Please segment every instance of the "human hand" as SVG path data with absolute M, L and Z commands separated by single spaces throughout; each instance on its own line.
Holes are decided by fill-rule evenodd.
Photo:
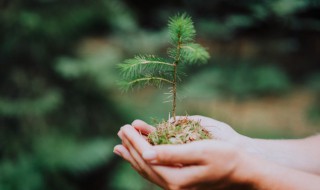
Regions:
M 183 145 L 160 145 L 152 147 L 145 139 L 145 135 L 156 129 L 142 121 L 136 120 L 132 125 L 135 127 L 128 125 L 120 130 L 118 134 L 122 140 L 122 145 L 117 145 L 113 151 L 118 154 L 131 163 L 132 166 L 144 177 L 164 188 L 169 189 L 215 189 L 219 188 L 238 189 L 240 184 L 244 184 L 246 189 L 252 186 L 263 189 L 303 189 L 300 187 L 318 187 L 319 178 L 309 173 L 316 173 L 313 168 L 318 165 L 316 159 L 311 160 L 316 154 L 312 147 L 319 142 L 318 136 L 299 140 L 273 140 L 253 139 L 241 135 L 235 132 L 230 126 L 212 119 L 199 116 L 191 116 L 191 118 L 197 119 L 201 118 L 202 125 L 215 134 L 215 140 L 206 140 Z M 228 163 L 236 163 L 231 171 L 224 161 Z M 282 176 L 286 176 L 288 180 L 287 182 L 280 180 Z M 214 171 L 205 170 L 205 168 L 214 168 Z M 307 183 L 300 183 L 302 178 Z M 257 155 L 260 159 L 252 155 Z M 132 132 L 124 132 L 130 130 Z
M 241 178 L 238 171 L 242 162 L 248 159 L 244 159 L 245 155 L 234 146 L 230 144 L 219 141 L 205 140 L 182 145 L 165 145 L 151 146 L 131 125 L 126 125 L 120 130 L 119 135 L 123 142 L 123 145 L 117 145 L 114 150 L 125 159 L 130 162 L 133 167 L 143 176 L 153 182 L 166 189 L 204 189 L 223 188 L 241 184 Z M 153 129 L 149 126 L 144 128 L 147 132 Z

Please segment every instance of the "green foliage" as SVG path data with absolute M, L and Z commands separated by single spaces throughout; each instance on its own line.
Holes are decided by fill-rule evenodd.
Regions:
M 118 76 L 116 72 L 115 64 L 119 62 L 122 58 L 122 54 L 118 51 L 111 48 L 106 48 L 93 53 L 93 55 L 88 55 L 84 58 L 62 57 L 59 58 L 54 68 L 56 72 L 60 74 L 64 78 L 69 81 L 73 81 L 86 79 L 89 86 L 94 86 L 102 90 L 107 89 L 111 89 L 114 85 L 114 81 L 116 81 Z
M 320 94 L 320 74 L 318 71 L 317 73 L 313 73 L 307 80 L 307 85 L 309 88 L 309 89 L 318 94 Z
M 317 15 L 312 11 L 319 12 L 320 5 L 319 1 L 315 0 L 274 0 L 254 2 L 252 1 L 248 1 L 236 3 L 232 2 L 225 3 L 224 1 L 220 0 L 206 4 L 202 1 L 193 0 L 188 6 L 192 11 L 196 7 L 204 7 L 203 12 L 206 12 L 210 16 L 206 16 L 198 22 L 198 26 L 200 34 L 208 38 L 213 38 L 217 40 L 228 40 L 235 39 L 243 34 L 241 31 L 248 32 L 248 31 L 258 29 L 254 36 L 259 36 L 260 39 L 271 37 L 276 38 L 288 37 L 288 35 L 280 36 L 271 35 L 277 32 L 283 32 L 287 30 L 294 31 L 307 31 L 311 30 L 315 31 L 319 31 L 320 27 L 320 23 Z M 280 27 L 278 30 L 274 30 L 270 33 L 266 34 L 262 31 L 269 31 L 276 27 Z M 264 27 L 260 29 L 262 22 Z M 226 10 L 222 14 L 221 10 Z M 227 9 L 232 7 L 236 9 Z M 258 32 L 262 29 L 260 33 Z
M 112 172 L 113 178 L 111 184 L 111 189 L 128 190 L 137 190 L 148 189 L 158 190 L 155 185 L 150 184 L 148 181 L 141 177 L 138 173 L 133 170 L 129 163 L 122 163 L 116 168 L 115 172 Z
M 0 175 L 0 189 L 3 190 L 40 190 L 44 188 L 44 184 L 43 180 L 41 173 L 36 167 L 36 163 L 30 157 L 26 156 L 18 158 L 16 161 L 10 160 L 3 160 L 0 165 L 1 174 Z
M 231 96 L 235 97 L 239 99 L 271 95 L 275 96 L 285 94 L 291 88 L 291 84 L 289 79 L 287 75 L 282 71 L 278 68 L 273 66 L 254 66 L 250 65 L 244 66 L 243 64 L 239 64 L 239 66 L 231 67 L 216 67 L 205 70 L 194 75 L 194 77 L 189 82 L 184 85 L 185 93 L 189 97 L 211 98 L 215 96 L 222 97 Z M 199 80 L 204 81 L 199 84 Z
M 114 64 L 123 58 L 119 50 L 102 49 L 99 55 L 90 57 L 85 55 L 79 56 L 79 47 L 86 36 L 96 36 L 105 35 L 114 31 L 135 31 L 137 26 L 134 18 L 123 2 L 118 0 L 78 1 L 69 1 L 59 0 L 55 1 L 25 0 L 23 1 L 9 1 L 7 6 L 0 5 L 0 77 L 0 147 L 0 189 L 9 190 L 80 189 L 79 184 L 87 185 L 93 181 L 85 182 L 99 167 L 104 168 L 116 166 L 120 160 L 115 161 L 112 153 L 114 134 L 120 124 L 124 122 L 124 117 L 116 108 L 111 100 L 110 91 L 115 80 Z M 106 188 L 109 182 L 107 171 L 100 175 L 103 180 L 99 188 Z M 92 188 L 80 187 L 84 189 Z
M 310 90 L 314 93 L 314 97 L 312 103 L 309 107 L 308 111 L 307 112 L 308 119 L 312 122 L 316 123 L 316 124 L 320 123 L 320 73 L 315 73 L 311 75 L 307 81 L 307 85 Z
M 277 15 L 282 16 L 287 16 L 294 13 L 307 7 L 311 1 L 300 1 L 294 0 L 296 1 L 288 0 L 279 0 L 275 1 L 271 1 L 269 4 L 269 6 Z
M 24 98 L 13 101 L 3 98 L 0 97 L 0 115 L 7 116 L 16 117 L 28 115 L 44 115 L 51 111 L 52 111 L 58 107 L 62 102 L 62 98 L 60 93 L 56 91 L 51 91 L 53 92 L 48 92 L 41 97 L 37 97 L 33 99 L 30 99 Z M 34 108 L 31 111 L 30 108 Z
M 195 35 L 195 30 L 191 18 L 185 14 L 179 15 L 170 18 L 168 26 L 171 41 L 170 42 L 173 47 L 168 48 L 168 52 L 170 59 L 159 58 L 153 55 L 142 56 L 144 55 L 136 56 L 135 58 L 126 60 L 121 64 L 119 65 L 122 76 L 126 81 L 120 83 L 127 89 L 136 85 L 145 86 L 150 84 L 158 86 L 158 87 L 165 83 L 172 84 L 174 83 L 174 76 L 173 72 L 175 64 L 181 61 L 182 62 L 178 64 L 192 64 L 200 62 L 205 63 L 209 57 L 208 52 L 200 45 L 193 42 Z
M 158 58 L 152 55 L 146 56 L 136 56 L 135 58 L 126 60 L 125 59 L 124 64 L 119 65 L 121 73 L 122 73 L 123 77 L 129 81 L 123 83 L 123 88 L 128 89 L 136 85 L 145 86 L 151 84 L 155 85 L 159 87 L 164 83 L 172 83 L 172 78 L 171 73 L 173 65 L 162 58 Z
M 206 63 L 210 56 L 209 55 L 205 48 L 204 49 L 201 45 L 194 43 L 187 43 L 181 45 L 181 58 L 184 60 L 186 60 L 186 63 L 192 64 L 199 63 Z
M 172 115 L 175 122 L 176 110 L 177 86 L 178 81 L 180 78 L 180 64 L 194 64 L 197 62 L 206 62 L 209 57 L 209 55 L 205 49 L 200 45 L 193 42 L 195 35 L 195 30 L 191 18 L 185 14 L 179 14 L 169 19 L 168 27 L 171 41 L 170 40 L 171 46 L 168 50 L 168 54 L 171 60 L 167 61 L 161 58 L 157 58 L 153 55 L 145 56 L 137 56 L 133 59 L 129 59 L 125 61 L 120 66 L 122 76 L 126 81 L 120 83 L 126 89 L 130 88 L 138 84 L 141 86 L 146 86 L 151 84 L 160 87 L 165 83 L 170 84 L 172 87 L 169 92 L 170 97 L 172 97 Z
M 113 149 L 114 141 L 112 140 L 95 139 L 88 142 L 80 142 L 69 137 L 64 137 L 60 135 L 58 136 L 54 136 L 42 137 L 36 140 L 34 144 L 35 157 L 38 161 L 38 165 L 43 169 L 47 171 L 57 171 L 62 170 L 74 173 L 85 172 L 101 165 L 104 165 L 105 161 L 110 160 L 113 155 L 112 151 Z
M 196 33 L 193 23 L 190 17 L 185 14 L 179 14 L 169 19 L 169 23 L 168 26 L 171 42 L 172 45 L 175 46 L 179 43 L 184 44 L 193 41 Z
M 1 172 L 0 177 L 0 188 L 4 190 L 40 190 L 46 188 L 45 180 L 44 177 L 53 178 L 55 174 L 63 175 L 61 171 L 65 173 L 77 175 L 87 172 L 103 165 L 112 158 L 113 154 L 112 152 L 114 141 L 111 140 L 97 139 L 85 142 L 80 142 L 69 137 L 64 137 L 61 135 L 56 134 L 54 135 L 47 135 L 34 140 L 32 147 L 32 150 L 27 153 L 19 153 L 16 159 L 7 160 L 3 160 L 0 165 Z M 49 180 L 57 184 L 53 185 L 52 189 L 66 189 L 66 188 L 70 189 L 68 184 L 63 184 L 68 180 L 64 179 L 62 184 L 57 178 Z M 67 178 L 65 176 L 61 178 Z

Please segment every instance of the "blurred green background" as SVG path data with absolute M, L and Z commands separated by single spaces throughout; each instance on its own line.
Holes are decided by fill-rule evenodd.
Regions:
M 152 87 L 123 94 L 116 84 L 120 80 L 116 65 L 138 53 L 164 55 L 168 46 L 168 37 L 166 29 L 167 19 L 178 12 L 186 12 L 192 16 L 198 33 L 197 41 L 209 49 L 211 56 L 209 64 L 187 68 L 187 74 L 178 91 L 180 99 L 178 105 L 179 115 L 203 115 L 223 121 L 229 124 L 241 133 L 252 137 L 275 138 L 291 138 L 304 137 L 320 131 L 320 2 L 316 0 L 278 0 L 244 1 L 166 0 L 158 1 L 123 0 L 1 0 L 0 8 L 0 190 L 7 190 L 143 190 L 157 189 L 137 175 L 130 166 L 112 153 L 113 146 L 120 142 L 116 134 L 120 127 L 136 118 L 151 122 L 153 118 L 167 118 L 171 105 L 164 103 L 166 88 L 158 90 Z

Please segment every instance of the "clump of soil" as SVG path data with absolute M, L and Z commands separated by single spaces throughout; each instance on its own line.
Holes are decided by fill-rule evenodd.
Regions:
M 149 143 L 153 145 L 168 144 L 184 144 L 189 143 L 195 141 L 206 139 L 212 139 L 212 135 L 205 128 L 200 125 L 200 121 L 189 120 L 187 117 L 179 119 L 175 122 L 169 122 L 171 121 L 159 123 L 155 131 L 153 132 L 148 135 L 148 139 Z

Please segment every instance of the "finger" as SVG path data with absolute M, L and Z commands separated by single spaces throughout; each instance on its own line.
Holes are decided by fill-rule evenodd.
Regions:
M 148 165 L 146 163 L 141 156 L 141 155 L 136 147 L 142 148 L 140 147 L 151 147 L 151 145 L 145 141 L 145 139 L 131 126 L 127 125 L 122 128 L 123 139 L 122 137 L 122 140 L 124 145 L 128 150 L 135 163 L 137 164 L 139 169 L 138 171 L 141 175 L 159 185 L 162 186 L 164 185 L 163 179 L 153 171 L 151 167 Z M 129 137 L 131 138 L 129 140 L 128 136 Z
M 114 153 L 118 154 L 120 156 L 131 164 L 133 168 L 137 171 L 141 171 L 141 169 L 137 163 L 130 154 L 128 150 L 122 145 L 116 145 L 114 148 Z
M 118 137 L 122 140 L 123 136 L 123 130 L 122 130 L 124 126 L 129 126 L 131 125 L 126 124 L 128 125 L 125 125 L 122 127 L 120 129 L 118 133 L 117 132 Z M 147 135 L 149 134 L 144 134 L 144 133 L 148 133 L 146 131 L 148 130 L 145 130 L 142 137 L 146 140 L 148 139 L 146 135 Z M 150 127 L 154 128 L 153 130 L 154 130 L 156 129 L 154 127 L 150 126 Z M 141 132 L 140 130 L 139 132 Z
M 190 186 L 196 184 L 200 182 L 203 182 L 203 178 L 205 177 L 206 170 L 206 166 L 191 166 L 179 168 L 164 166 L 159 166 L 157 165 L 152 167 L 156 173 L 160 176 L 169 184 L 173 185 L 172 189 L 191 189 Z M 174 188 L 174 186 L 178 186 L 180 188 Z
M 198 168 L 192 167 L 185 167 L 181 168 L 164 166 L 153 165 L 149 166 L 130 142 L 127 138 L 126 131 L 127 133 L 127 130 L 125 126 L 124 128 L 124 135 L 123 142 L 128 149 L 130 153 L 135 161 L 139 166 L 141 169 L 139 173 L 144 176 L 153 176 L 151 177 L 150 177 L 154 182 L 161 186 L 163 186 L 163 184 L 167 184 L 176 183 L 180 185 L 180 184 L 187 185 L 194 183 L 197 179 L 199 182 L 202 177 L 202 174 L 204 170 L 201 168 L 203 166 L 195 166 Z M 137 133 L 136 131 L 133 132 Z M 166 183 L 162 182 L 165 181 Z M 194 153 L 197 154 L 197 152 Z M 178 178 L 176 177 L 179 176 Z
M 135 120 L 134 122 L 133 120 L 132 126 L 137 130 L 141 132 L 142 134 L 147 135 L 152 132 L 155 131 L 155 127 L 152 126 L 148 124 L 141 120 Z
M 134 163 L 136 163 L 138 170 L 137 170 L 141 176 L 145 177 L 145 173 L 143 169 L 142 168 L 143 166 L 142 161 L 144 161 L 140 159 L 137 155 L 137 154 L 133 148 L 132 150 L 132 145 L 130 145 L 130 144 L 124 137 L 123 142 L 124 146 L 126 147 L 129 153 L 132 158 Z
M 144 137 L 139 134 L 132 126 L 127 125 L 122 128 L 123 139 L 127 139 L 137 152 L 138 152 L 141 156 L 143 152 L 151 149 L 152 146 L 144 139 Z
M 163 180 L 159 175 L 154 172 L 150 166 L 146 164 L 146 163 L 143 159 L 135 149 L 129 141 L 125 138 L 124 137 L 123 142 L 128 148 L 128 150 L 133 159 L 138 166 L 140 170 L 136 170 L 140 173 L 139 174 L 157 184 L 161 186 L 165 185 L 164 184 Z
M 150 162 L 151 163 L 163 164 L 170 165 L 178 165 L 176 164 L 190 165 L 197 164 L 195 165 L 203 164 L 204 160 L 203 155 L 206 148 L 206 144 L 202 142 L 195 142 L 187 144 L 179 145 L 161 145 L 155 146 L 148 150 L 144 151 L 142 155 L 145 160 Z
M 123 136 L 123 131 L 122 133 L 123 126 L 122 126 L 117 134 L 120 139 L 122 140 Z M 125 126 L 126 126 L 126 125 L 125 124 Z
M 114 148 L 114 153 L 115 153 L 124 158 L 125 159 L 131 157 L 131 156 L 127 149 L 122 145 L 116 145 Z

